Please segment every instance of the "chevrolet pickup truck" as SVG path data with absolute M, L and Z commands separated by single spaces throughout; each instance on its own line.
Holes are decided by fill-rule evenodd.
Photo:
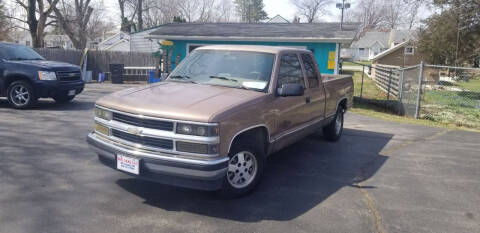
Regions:
M 0 42 L 0 96 L 6 96 L 10 105 L 14 108 L 23 109 L 34 106 L 39 98 L 45 98 L 52 97 L 56 102 L 65 103 L 74 99 L 76 95 L 82 92 L 85 85 L 81 78 L 80 68 L 78 66 L 66 63 L 46 60 L 32 49 L 22 45 L 10 43 Z
M 253 189 L 262 176 L 267 156 L 311 134 L 321 131 L 326 139 L 336 141 L 342 135 L 344 114 L 352 103 L 353 85 L 351 76 L 333 75 L 321 75 L 312 51 L 282 47 L 252 46 L 218 46 L 200 47 L 191 53 L 181 63 L 164 81 L 147 86 L 123 90 L 103 97 L 96 102 L 95 113 L 95 130 L 86 137 L 89 145 L 98 155 L 103 164 L 137 177 L 165 184 L 205 190 L 217 190 L 225 196 L 234 197 L 244 195 Z

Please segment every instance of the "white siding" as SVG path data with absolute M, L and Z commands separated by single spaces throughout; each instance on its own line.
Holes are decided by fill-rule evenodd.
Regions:
M 150 40 L 145 38 L 149 33 L 153 32 L 156 28 L 136 33 L 130 34 L 130 51 L 135 52 L 153 52 L 151 53 L 158 51 L 159 47 L 158 43 L 156 42 L 161 42 L 161 40 L 153 39 Z

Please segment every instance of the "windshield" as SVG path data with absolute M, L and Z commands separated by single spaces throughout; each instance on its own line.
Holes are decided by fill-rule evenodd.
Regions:
M 44 58 L 32 49 L 28 47 L 15 45 L 16 46 L 4 46 L 0 47 L 0 59 L 13 60 L 44 60 Z
M 192 52 L 172 73 L 167 80 L 172 81 L 189 82 L 203 84 L 224 86 L 247 89 L 266 92 L 268 88 L 272 71 L 275 55 L 267 53 L 239 51 L 202 50 L 201 50 L 197 50 Z

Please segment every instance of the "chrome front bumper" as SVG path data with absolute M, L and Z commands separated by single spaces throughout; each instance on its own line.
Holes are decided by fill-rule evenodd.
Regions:
M 140 160 L 140 175 L 129 174 L 137 177 L 150 180 L 161 183 L 190 188 L 208 190 L 215 190 L 221 188 L 227 171 L 228 157 L 198 159 L 181 157 L 175 154 L 153 152 L 141 150 L 115 142 L 91 132 L 87 137 L 87 141 L 91 149 L 97 153 L 103 164 L 116 169 L 116 155 L 120 154 L 135 157 Z

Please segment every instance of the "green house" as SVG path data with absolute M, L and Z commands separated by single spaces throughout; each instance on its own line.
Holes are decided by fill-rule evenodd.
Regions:
M 313 52 L 319 64 L 319 68 L 322 73 L 337 74 L 339 69 L 338 64 L 341 44 L 350 44 L 356 35 L 358 24 L 343 24 L 343 30 L 340 29 L 340 23 L 246 23 L 173 23 L 160 26 L 151 32 L 146 38 L 153 40 L 167 40 L 173 42 L 172 55 L 174 62 L 177 57 L 181 60 L 192 51 L 200 46 L 226 44 L 233 45 L 253 45 L 284 46 L 308 49 Z

